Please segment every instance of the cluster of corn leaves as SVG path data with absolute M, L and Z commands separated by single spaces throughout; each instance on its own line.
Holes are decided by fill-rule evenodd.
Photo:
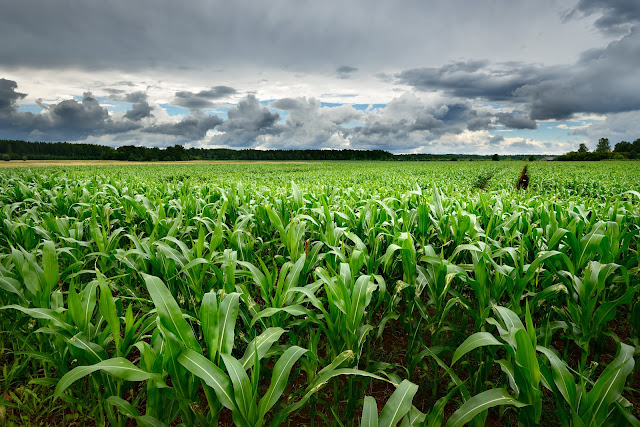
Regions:
M 357 171 L 364 183 L 349 187 L 349 175 L 339 178 L 323 169 L 315 180 L 271 190 L 237 184 L 218 185 L 184 176 L 168 180 L 83 174 L 71 178 L 60 173 L 10 172 L 0 179 L 0 300 L 7 392 L 19 382 L 43 385 L 73 410 L 90 413 L 99 424 L 122 425 L 133 419 L 139 425 L 211 425 L 226 417 L 241 426 L 278 425 L 292 420 L 341 425 L 483 425 L 492 406 L 526 426 L 539 424 L 548 405 L 562 425 L 640 425 L 627 398 L 640 343 L 639 194 L 633 191 L 593 198 L 567 193 L 565 200 L 541 195 L 535 188 L 524 194 L 508 189 L 517 168 L 485 165 L 463 177 L 453 174 L 440 186 L 402 182 L 379 192 L 375 183 L 394 176 L 369 176 L 366 170 Z M 492 177 L 495 192 L 473 191 L 478 176 Z M 384 402 L 371 396 L 377 389 L 396 389 Z M 454 412 L 445 420 L 446 406 Z M 2 405 L 16 406 L 3 398 Z M 561 172 L 555 178 L 561 188 Z

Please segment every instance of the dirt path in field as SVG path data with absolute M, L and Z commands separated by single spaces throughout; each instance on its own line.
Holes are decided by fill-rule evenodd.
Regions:
M 220 164 L 307 164 L 312 162 L 300 161 L 203 161 L 189 161 L 167 162 L 136 162 L 108 160 L 29 160 L 25 161 L 19 160 L 14 160 L 10 161 L 0 161 L 0 168 L 31 167 L 54 166 L 90 166 L 113 165 L 167 165 Z

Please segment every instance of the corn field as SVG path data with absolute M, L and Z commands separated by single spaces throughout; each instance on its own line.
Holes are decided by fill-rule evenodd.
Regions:
M 514 188 L 525 162 L 346 163 L 99 166 L 0 170 L 0 425 L 60 425 L 165 426 L 182 425 L 435 426 L 490 425 L 637 426 L 640 407 L 640 373 L 636 364 L 640 350 L 640 166 L 634 162 L 603 162 L 596 164 L 528 163 L 529 186 L 526 191 Z

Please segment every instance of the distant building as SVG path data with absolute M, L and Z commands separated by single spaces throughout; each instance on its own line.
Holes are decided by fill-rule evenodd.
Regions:
M 555 160 L 555 157 L 551 156 L 546 156 L 548 157 L 543 157 L 538 160 L 540 161 L 551 161 Z

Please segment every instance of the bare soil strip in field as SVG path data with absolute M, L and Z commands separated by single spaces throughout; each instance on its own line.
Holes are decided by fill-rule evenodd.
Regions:
M 164 165 L 187 164 L 306 164 L 311 163 L 304 161 L 255 161 L 251 160 L 243 161 L 204 161 L 206 160 L 163 162 L 137 162 L 110 160 L 28 160 L 26 161 L 18 160 L 0 162 L 0 168 L 29 167 L 56 166 L 84 166 L 117 165 Z

